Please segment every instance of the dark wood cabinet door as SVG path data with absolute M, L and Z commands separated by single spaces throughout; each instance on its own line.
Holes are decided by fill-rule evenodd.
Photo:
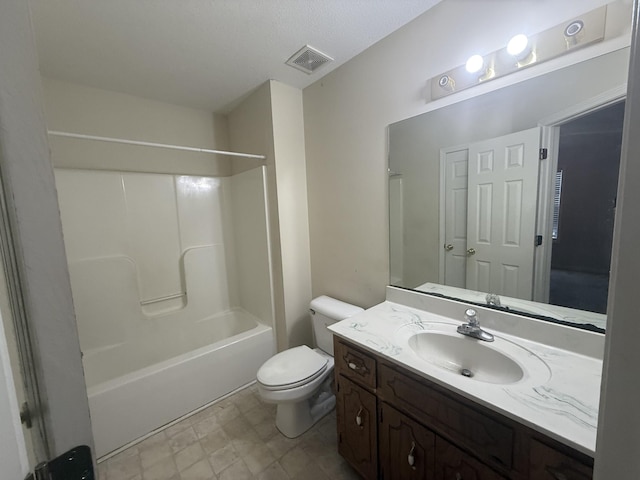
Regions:
M 380 475 L 381 479 L 386 480 L 433 480 L 433 473 L 435 454 L 435 435 L 430 431 L 386 404 L 380 403 L 378 416 L 379 420 L 378 428 L 379 440 Z
M 435 480 L 506 480 L 505 478 L 480 462 L 441 438 L 436 436 Z
M 338 429 L 338 451 L 365 479 L 374 480 L 378 477 L 377 435 L 377 419 L 376 396 L 342 376 L 338 375 L 338 386 L 336 410 Z
M 592 468 L 532 438 L 531 444 L 530 457 L 530 480 L 591 480 L 593 475 Z

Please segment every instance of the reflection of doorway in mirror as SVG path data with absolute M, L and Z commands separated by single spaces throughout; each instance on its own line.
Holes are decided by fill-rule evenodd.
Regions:
M 444 188 L 444 224 L 443 265 L 444 277 L 440 280 L 446 285 L 460 287 L 523 299 L 531 300 L 533 295 L 535 234 L 540 136 L 540 130 L 536 128 L 470 144 L 464 148 L 448 148 L 441 151 L 445 179 Z
M 557 221 L 557 238 L 553 239 L 549 296 L 550 303 L 573 308 L 601 313 L 606 313 L 610 263 L 616 202 L 624 109 L 624 101 L 594 111 L 562 124 L 559 128 L 558 165 L 556 171 L 562 171 L 562 187 L 560 191 Z

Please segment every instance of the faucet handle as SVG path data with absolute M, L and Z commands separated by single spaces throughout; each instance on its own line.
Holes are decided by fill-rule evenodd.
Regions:
M 465 312 L 465 318 L 471 327 L 472 326 L 476 326 L 478 325 L 477 312 L 473 309 L 467 309 Z

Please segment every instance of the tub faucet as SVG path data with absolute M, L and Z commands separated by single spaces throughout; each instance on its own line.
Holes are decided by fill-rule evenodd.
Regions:
M 461 325 L 457 327 L 457 332 L 463 335 L 469 336 L 483 341 L 492 342 L 494 341 L 494 336 L 491 334 L 485 331 L 480 327 L 476 311 L 472 309 L 467 309 L 465 313 L 465 318 L 468 322 Z

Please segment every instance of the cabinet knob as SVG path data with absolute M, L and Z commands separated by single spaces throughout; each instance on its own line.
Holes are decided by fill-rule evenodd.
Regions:
M 349 362 L 348 365 L 349 368 L 353 370 L 357 370 L 358 368 L 358 367 L 355 363 L 351 362 Z
M 467 253 L 467 256 L 471 256 L 475 254 L 476 252 L 474 248 L 469 248 L 466 253 Z M 457 478 L 456 480 L 458 480 Z
M 362 418 L 361 416 L 363 409 L 362 405 L 356 414 L 355 421 L 358 426 L 362 426 Z
M 450 251 L 454 249 L 454 246 L 451 244 L 445 244 L 444 247 L 445 251 Z
M 462 475 L 458 472 L 456 472 L 456 475 L 455 480 L 463 480 L 463 479 Z

